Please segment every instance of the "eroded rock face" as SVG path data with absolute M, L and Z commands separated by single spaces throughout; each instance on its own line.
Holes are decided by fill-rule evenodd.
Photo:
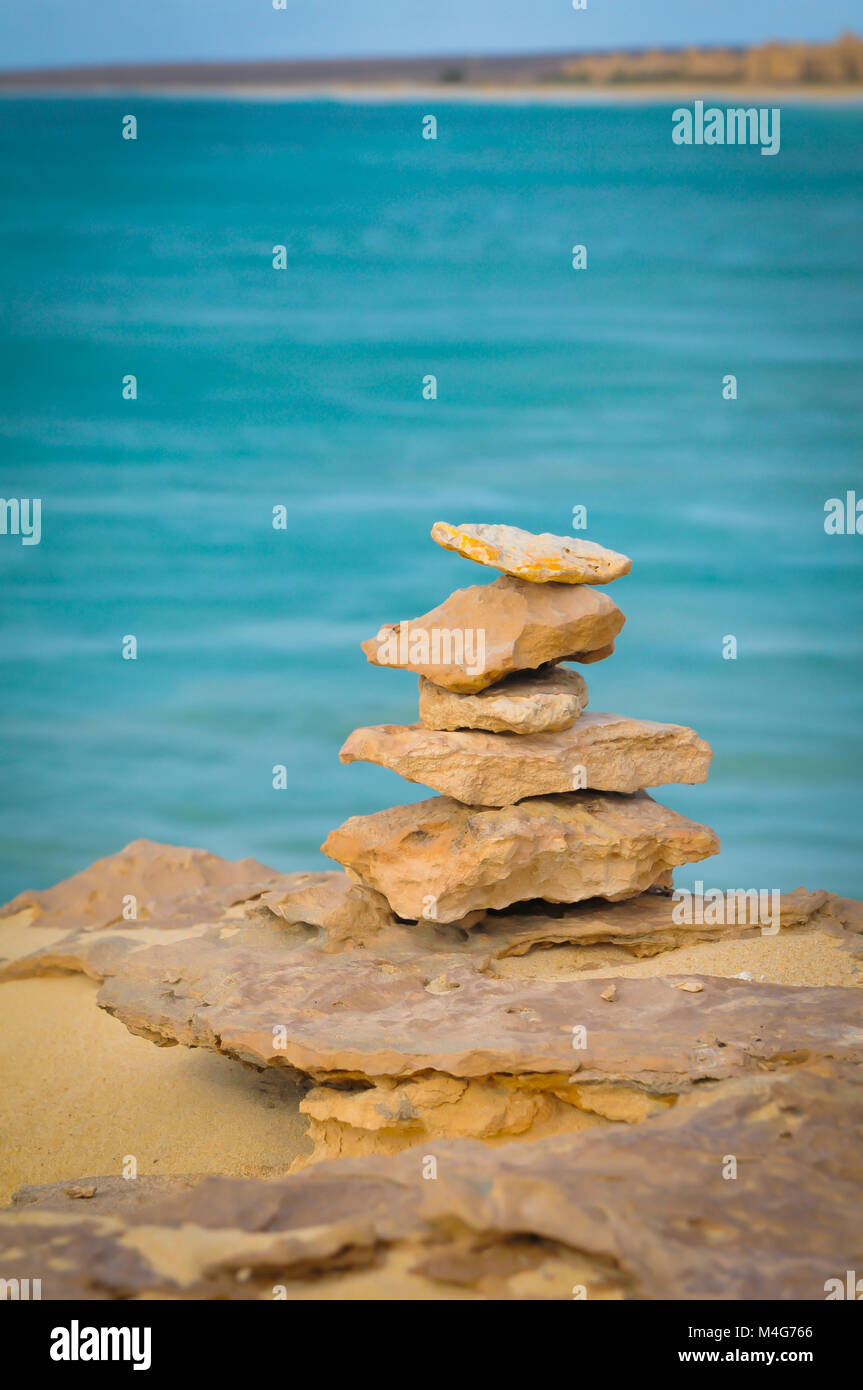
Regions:
M 505 576 L 490 584 L 457 590 L 439 606 L 419 618 L 381 628 L 378 636 L 361 644 L 370 664 L 411 670 L 446 689 L 468 693 L 480 691 L 515 672 L 563 660 L 578 661 L 608 655 L 626 619 L 608 595 L 585 586 L 576 587 L 559 584 L 535 584 Z
M 431 916 L 441 922 L 452 922 L 477 909 L 502 908 L 519 901 L 541 898 L 551 902 L 574 902 L 597 896 L 613 901 L 642 893 L 674 866 L 703 859 L 717 852 L 720 842 L 712 831 L 654 802 L 645 792 L 630 797 L 576 791 L 567 795 L 530 798 L 503 808 L 470 807 L 445 796 L 350 819 L 329 835 L 321 850 L 386 897 L 396 915 L 410 920 Z
M 553 905 L 539 901 L 517 905 L 504 911 L 479 915 L 468 936 L 469 946 L 485 970 L 495 961 L 558 945 L 611 946 L 622 948 L 636 958 L 653 956 L 692 944 L 747 938 L 762 933 L 762 924 L 756 920 L 715 923 L 705 919 L 705 901 L 696 897 L 689 920 L 682 920 L 674 898 L 667 892 L 649 892 L 615 903 L 594 899 L 574 904 Z M 850 912 L 839 905 L 840 901 L 823 892 L 810 893 L 801 888 L 781 896 L 777 928 L 783 930 L 806 924 L 817 917 L 835 924 L 835 929 L 855 934 L 863 933 L 863 911 Z M 464 933 L 463 923 L 436 930 L 439 941 L 449 932 L 456 943 Z
M 285 875 L 279 888 L 262 894 L 257 901 L 258 906 L 292 925 L 321 929 L 319 937 L 323 950 L 338 951 L 372 941 L 380 932 L 394 925 L 394 917 L 385 898 L 373 890 L 350 879 L 346 873 L 337 871 L 289 875 Z
M 631 559 L 587 540 L 544 533 L 537 535 L 512 526 L 481 524 L 451 525 L 445 522 L 435 522 L 431 532 L 432 539 L 444 548 L 479 563 L 528 582 L 603 585 L 631 571 Z
M 470 1079 L 438 1075 L 382 1080 L 369 1089 L 346 1090 L 343 1085 L 319 1085 L 309 1092 L 300 1109 L 310 1117 L 309 1138 L 314 1142 L 314 1152 L 309 1162 L 368 1153 L 397 1154 L 417 1143 L 425 1144 L 454 1136 L 480 1139 L 492 1146 L 522 1138 L 534 1141 L 556 1134 L 577 1132 L 616 1119 L 640 1119 L 666 1109 L 666 1101 L 625 1086 L 613 1088 L 620 1112 L 611 1117 L 600 1108 L 598 1113 L 575 1101 L 575 1090 L 560 1086 L 560 1078 L 525 1078 L 498 1076 Z M 602 1101 L 595 1086 L 592 1098 Z
M 578 787 L 624 793 L 669 783 L 699 783 L 706 780 L 712 755 L 711 747 L 689 728 L 597 712 L 584 714 L 573 726 L 562 731 L 508 737 L 476 730 L 449 732 L 429 730 L 422 723 L 409 726 L 389 725 L 359 728 L 350 735 L 340 751 L 341 762 L 367 761 L 386 767 L 411 782 L 423 784 L 444 795 L 470 805 L 504 807 L 529 797 L 568 792 Z
M 580 673 L 556 665 L 528 673 L 511 676 L 502 682 L 476 694 L 460 694 L 445 689 L 422 676 L 419 681 L 419 718 L 427 728 L 437 730 L 484 730 L 490 732 L 510 732 L 523 735 L 568 729 L 588 705 L 588 692 L 586 682 Z
M 782 1073 L 756 1073 L 720 1088 L 707 1088 L 643 1125 L 595 1127 L 590 1131 L 495 1149 L 457 1138 L 436 1143 L 434 1181 L 422 1146 L 395 1158 L 377 1155 L 319 1165 L 284 1179 L 85 1179 L 96 1191 L 87 1203 L 65 1196 L 65 1186 L 21 1189 L 12 1208 L 0 1213 L 0 1262 L 7 1278 L 41 1278 L 43 1300 L 149 1296 L 233 1299 L 315 1298 L 324 1288 L 342 1298 L 459 1297 L 573 1299 L 573 1285 L 582 1285 L 587 1298 L 824 1300 L 827 1281 L 863 1264 L 863 1181 L 854 1137 L 863 1127 L 863 1081 L 857 1069 L 813 1064 Z M 723 1179 L 723 1154 L 740 1155 L 736 1180 Z

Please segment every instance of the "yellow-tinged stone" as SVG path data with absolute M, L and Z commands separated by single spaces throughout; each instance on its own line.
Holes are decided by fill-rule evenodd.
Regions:
M 430 536 L 441 546 L 475 562 L 498 570 L 505 574 L 534 583 L 605 584 L 628 573 L 632 567 L 630 558 L 587 540 L 544 533 L 537 535 L 516 527 L 496 524 L 466 523 L 456 526 L 440 521 L 434 524 Z

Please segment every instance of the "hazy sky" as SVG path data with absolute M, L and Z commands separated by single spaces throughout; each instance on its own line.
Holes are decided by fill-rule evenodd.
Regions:
M 861 0 L 671 0 L 587 0 L 587 10 L 574 12 L 571 0 L 286 0 L 286 10 L 274 11 L 271 0 L 0 0 L 0 66 L 7 68 L 126 61 L 267 58 L 367 55 L 473 53 L 754 41 L 770 38 L 829 38 L 845 28 L 863 30 Z

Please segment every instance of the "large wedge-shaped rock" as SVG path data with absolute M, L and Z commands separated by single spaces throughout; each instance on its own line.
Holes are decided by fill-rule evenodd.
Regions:
M 371 664 L 411 670 L 452 691 L 478 692 L 519 670 L 532 670 L 549 662 L 598 658 L 610 654 L 614 640 L 624 623 L 624 616 L 608 595 L 590 588 L 553 584 L 538 585 L 506 576 L 489 584 L 458 590 L 436 608 L 418 618 L 382 627 L 378 636 L 361 644 Z
M 162 923 L 168 920 L 173 927 L 206 920 L 208 913 L 220 916 L 227 907 L 283 884 L 287 877 L 253 859 L 229 861 L 204 850 L 176 846 L 140 839 L 48 889 L 25 891 L 0 908 L 0 918 L 29 912 L 32 923 L 66 930 L 85 926 L 94 930 L 119 921 Z
M 662 806 L 642 792 L 630 797 L 581 791 L 557 796 L 531 798 L 505 808 L 477 808 L 443 796 L 350 819 L 331 833 L 321 850 L 386 897 L 397 916 L 410 919 L 433 916 L 440 922 L 454 921 L 479 908 L 503 908 L 514 902 L 539 898 L 554 902 L 573 902 L 594 896 L 616 901 L 646 890 L 676 866 L 716 854 L 720 845 L 713 831 Z
M 588 704 L 588 689 L 582 674 L 559 665 L 552 665 L 533 672 L 516 674 L 476 694 L 461 694 L 448 690 L 421 676 L 419 682 L 419 718 L 426 728 L 451 731 L 467 729 L 526 734 L 557 731 L 569 728 L 582 713 Z
M 513 526 L 477 523 L 454 526 L 445 522 L 435 522 L 431 532 L 432 538 L 440 545 L 482 565 L 497 569 L 505 574 L 534 583 L 560 582 L 564 583 L 602 585 L 628 573 L 632 566 L 629 558 L 591 541 L 545 533 L 537 535 Z
M 447 732 L 428 730 L 423 724 L 374 726 L 355 729 L 339 752 L 342 763 L 365 761 L 387 767 L 409 781 L 428 786 L 442 794 L 473 805 L 506 807 L 525 798 L 585 788 L 628 793 L 647 787 L 673 783 L 699 783 L 705 781 L 713 751 L 689 728 L 601 713 L 586 713 L 568 730 L 515 737 L 474 730 Z

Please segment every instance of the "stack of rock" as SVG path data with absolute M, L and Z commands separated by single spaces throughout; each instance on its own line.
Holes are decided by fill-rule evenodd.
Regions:
M 32 985 L 3 1014 L 30 1021 L 20 1074 L 30 1102 L 12 1115 L 0 1178 L 60 1184 L 23 1190 L 0 1219 L 0 1270 L 6 1280 L 40 1278 L 42 1298 L 494 1297 L 554 1298 L 822 1298 L 843 1270 L 861 1269 L 861 1166 L 851 1138 L 863 1121 L 863 1030 L 860 1021 L 863 904 L 801 889 L 782 896 L 778 940 L 762 940 L 758 922 L 679 919 L 662 886 L 675 866 L 716 851 L 715 835 L 652 801 L 644 787 L 705 779 L 711 750 L 687 728 L 588 712 L 584 677 L 560 663 L 608 656 L 624 617 L 599 586 L 628 572 L 630 561 L 594 545 L 493 527 L 434 527 L 435 540 L 505 572 L 493 583 L 460 591 L 426 617 L 385 630 L 365 646 L 371 660 L 419 672 L 420 723 L 355 731 L 341 756 L 378 762 L 443 794 L 344 823 L 324 847 L 350 871 L 283 874 L 265 864 L 139 841 L 52 888 L 23 893 L 0 910 L 0 992 Z M 114 1034 L 90 1055 L 65 1045 L 77 1014 L 56 1013 L 58 979 L 40 996 L 37 977 L 76 972 L 98 982 L 98 1005 L 140 1039 L 214 1052 L 267 1073 L 269 1084 L 223 1086 L 200 1066 L 171 1072 L 180 1104 L 152 1109 L 165 1070 L 123 1072 L 117 1116 L 107 1125 L 95 1096 L 117 1069 Z M 279 1128 L 254 1178 L 220 1126 L 169 1128 L 183 1108 L 256 1119 L 251 1097 L 308 1118 L 305 1135 Z M 66 1103 L 51 1106 L 65 1064 L 82 1101 L 70 1141 Z M 749 1154 L 740 1182 L 729 1182 L 720 1155 Z M 223 1179 L 183 1175 L 187 1143 L 200 1171 L 221 1170 Z M 139 1178 L 128 1183 L 125 1154 L 142 1152 Z M 226 1113 L 223 1091 L 244 1102 Z M 43 1040 L 45 1015 L 60 1019 Z
M 461 589 L 425 616 L 385 628 L 362 646 L 371 662 L 418 673 L 420 723 L 355 729 L 341 750 L 341 760 L 375 762 L 442 795 L 351 819 L 330 834 L 322 851 L 345 867 L 354 880 L 381 892 L 398 918 L 453 923 L 532 899 L 568 904 L 595 897 L 616 901 L 670 885 L 673 868 L 714 854 L 719 846 L 714 832 L 655 802 L 643 789 L 663 784 L 703 782 L 707 776 L 712 749 L 689 728 L 589 711 L 585 678 L 560 662 L 588 664 L 609 656 L 625 620 L 615 602 L 598 588 L 629 572 L 630 559 L 593 543 L 494 525 L 451 525 L 438 521 L 430 534 L 443 547 L 503 573 L 493 583 Z

